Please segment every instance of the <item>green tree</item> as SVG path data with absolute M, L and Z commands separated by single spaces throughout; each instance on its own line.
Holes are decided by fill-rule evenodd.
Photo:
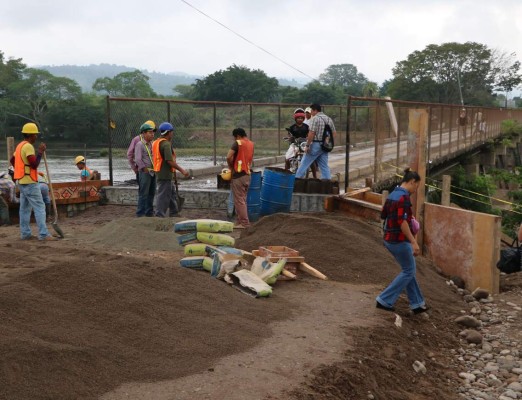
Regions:
M 243 66 L 232 65 L 225 70 L 221 70 L 196 81 L 193 85 L 194 89 L 194 99 L 198 100 L 244 102 L 270 102 L 278 96 L 279 85 L 277 79 L 268 77 L 262 70 L 251 70 Z
M 332 104 L 341 104 L 345 102 L 346 96 L 341 88 L 337 86 L 324 85 L 317 81 L 309 82 L 300 92 L 301 94 L 301 98 L 299 102 L 305 103 Z
M 363 93 L 363 88 L 369 81 L 364 74 L 360 73 L 354 65 L 350 64 L 337 64 L 331 65 L 319 76 L 319 81 L 325 85 L 337 87 L 341 88 L 346 95 L 361 96 Z
M 96 92 L 103 92 L 113 97 L 151 98 L 158 97 L 149 84 L 149 77 L 140 71 L 136 70 L 131 72 L 124 72 L 117 75 L 113 78 L 105 77 L 96 79 L 92 87 Z
M 519 86 L 522 82 L 522 75 L 519 73 L 521 64 L 520 61 L 516 60 L 516 53 L 508 53 L 497 50 L 493 50 L 493 70 L 495 77 L 495 89 L 505 93 L 505 102 L 504 106 L 507 107 L 507 97 L 509 93 Z
M 193 85 L 179 84 L 172 89 L 179 94 L 175 97 L 188 100 L 193 99 L 194 95 L 194 90 Z
M 20 112 L 27 116 L 41 126 L 42 130 L 46 125 L 45 117 L 49 109 L 54 107 L 61 108 L 75 104 L 81 95 L 81 90 L 78 84 L 74 81 L 68 78 L 60 77 L 56 77 L 47 71 L 38 69 L 28 68 L 23 73 L 23 79 L 15 82 L 9 86 L 10 90 L 17 100 Z
M 460 91 L 466 104 L 487 105 L 492 105 L 494 84 L 498 73 L 493 66 L 493 58 L 492 51 L 484 45 L 472 42 L 460 43 L 451 42 L 438 45 L 432 44 L 427 46 L 424 50 L 411 53 L 406 60 L 398 62 L 393 70 L 393 78 L 387 85 L 388 94 L 394 98 L 406 100 L 448 103 L 460 103 Z

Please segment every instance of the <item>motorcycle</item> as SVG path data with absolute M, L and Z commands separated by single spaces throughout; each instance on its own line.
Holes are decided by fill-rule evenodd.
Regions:
M 288 162 L 289 167 L 289 171 L 295 174 L 300 164 L 303 157 L 306 152 L 306 138 L 297 138 L 290 136 L 282 139 L 289 142 L 289 147 L 285 155 L 285 158 Z

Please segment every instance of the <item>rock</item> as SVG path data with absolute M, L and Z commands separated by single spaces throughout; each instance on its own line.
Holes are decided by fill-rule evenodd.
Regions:
M 474 382 L 476 380 L 476 376 L 474 374 L 470 373 L 461 372 L 463 373 L 459 373 L 459 377 L 466 380 L 470 382 Z
M 464 289 L 465 287 L 465 281 L 461 278 L 458 276 L 450 276 L 450 281 L 452 281 L 454 285 L 461 289 Z
M 518 392 L 522 392 L 522 383 L 521 383 L 517 381 L 510 383 L 507 387 L 507 388 Z
M 415 371 L 415 372 L 419 373 L 420 372 L 424 374 L 426 374 L 427 370 L 423 363 L 417 360 L 413 363 L 413 365 L 412 366 Z
M 466 294 L 468 295 L 464 295 L 463 300 L 464 298 L 464 301 L 468 303 L 473 302 L 476 300 L 472 295 Z
M 473 330 L 467 330 L 467 336 L 466 334 L 465 339 L 468 343 L 481 344 L 483 340 L 483 339 L 482 335 L 477 331 Z
M 517 393 L 515 391 L 508 389 L 501 395 L 511 399 L 517 399 L 518 397 Z
M 478 300 L 483 299 L 485 299 L 489 297 L 489 291 L 486 290 L 479 287 L 473 291 L 472 294 L 473 297 Z
M 479 320 L 471 316 L 460 316 L 455 319 L 455 322 L 460 325 L 470 328 L 477 328 L 481 326 L 483 324 Z

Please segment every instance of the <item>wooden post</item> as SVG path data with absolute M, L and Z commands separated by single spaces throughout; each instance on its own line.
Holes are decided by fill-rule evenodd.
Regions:
M 416 192 L 412 197 L 413 212 L 417 219 L 421 225 L 421 229 L 417 236 L 417 240 L 422 253 L 423 241 L 423 207 L 425 200 L 426 166 L 426 141 L 429 121 L 427 109 L 409 109 L 409 116 L 408 132 L 407 147 L 408 161 L 411 169 L 418 172 L 421 179 L 420 184 Z
M 382 193 L 382 198 L 381 196 L 382 204 L 383 205 L 384 205 L 388 196 L 389 196 L 389 191 L 385 190 L 383 190 Z
M 369 187 L 371 188 L 373 184 L 373 182 L 372 178 L 365 178 L 365 187 Z
M 451 176 L 449 175 L 443 175 L 442 188 L 441 205 L 446 206 L 450 206 L 450 201 L 451 181 Z
M 14 138 L 12 137 L 7 137 L 7 157 L 8 165 L 10 165 L 10 160 L 12 157 L 13 156 L 15 147 L 14 146 Z

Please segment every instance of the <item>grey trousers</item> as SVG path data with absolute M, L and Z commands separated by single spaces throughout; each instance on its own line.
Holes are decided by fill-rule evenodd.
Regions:
M 156 201 L 156 207 L 155 216 L 160 217 L 167 217 L 167 215 L 170 217 L 177 216 L 179 212 L 176 201 L 176 191 L 174 182 L 171 180 L 157 180 Z

